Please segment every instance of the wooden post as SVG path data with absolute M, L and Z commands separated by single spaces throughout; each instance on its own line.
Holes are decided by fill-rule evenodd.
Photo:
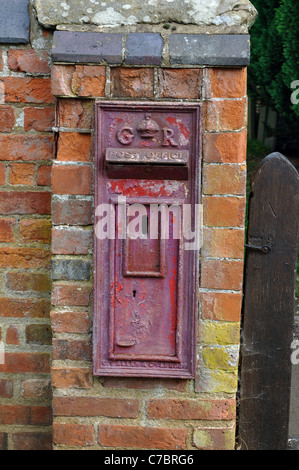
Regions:
M 249 210 L 249 218 L 244 285 L 244 296 L 240 374 L 239 427 L 238 431 L 241 450 L 287 450 L 291 375 L 291 345 L 293 337 L 296 267 L 298 238 L 299 176 L 296 170 L 284 156 L 274 152 L 263 160 L 254 174 Z

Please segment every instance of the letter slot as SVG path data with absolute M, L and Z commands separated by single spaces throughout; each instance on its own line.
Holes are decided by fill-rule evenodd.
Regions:
M 197 103 L 160 103 L 104 102 L 96 102 L 95 220 L 94 273 L 94 352 L 93 369 L 96 376 L 168 377 L 191 378 L 195 375 L 199 245 L 186 232 L 186 227 L 199 227 L 195 220 L 200 199 L 201 135 L 201 105 Z

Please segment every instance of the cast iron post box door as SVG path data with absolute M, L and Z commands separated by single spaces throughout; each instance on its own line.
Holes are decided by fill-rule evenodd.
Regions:
M 192 378 L 195 372 L 198 274 L 199 227 L 200 147 L 201 109 L 199 104 L 166 103 L 96 102 L 95 228 L 94 317 L 94 374 L 97 375 Z

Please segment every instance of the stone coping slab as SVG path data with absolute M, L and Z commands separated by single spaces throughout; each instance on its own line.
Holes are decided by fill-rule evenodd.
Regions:
M 30 20 L 28 8 L 29 0 L 0 0 L 0 7 L 1 11 L 0 16 L 0 43 L 25 44 L 29 43 L 30 25 Z

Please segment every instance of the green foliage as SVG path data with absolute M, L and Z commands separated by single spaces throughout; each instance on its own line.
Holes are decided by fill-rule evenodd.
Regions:
M 292 93 L 291 84 L 294 80 L 299 80 L 299 2 L 292 0 L 251 0 L 260 14 L 251 30 L 251 64 L 249 68 L 248 91 L 250 95 L 263 105 L 269 105 L 276 109 L 283 116 L 292 121 L 296 115 L 299 117 L 299 105 L 292 105 L 290 98 Z

